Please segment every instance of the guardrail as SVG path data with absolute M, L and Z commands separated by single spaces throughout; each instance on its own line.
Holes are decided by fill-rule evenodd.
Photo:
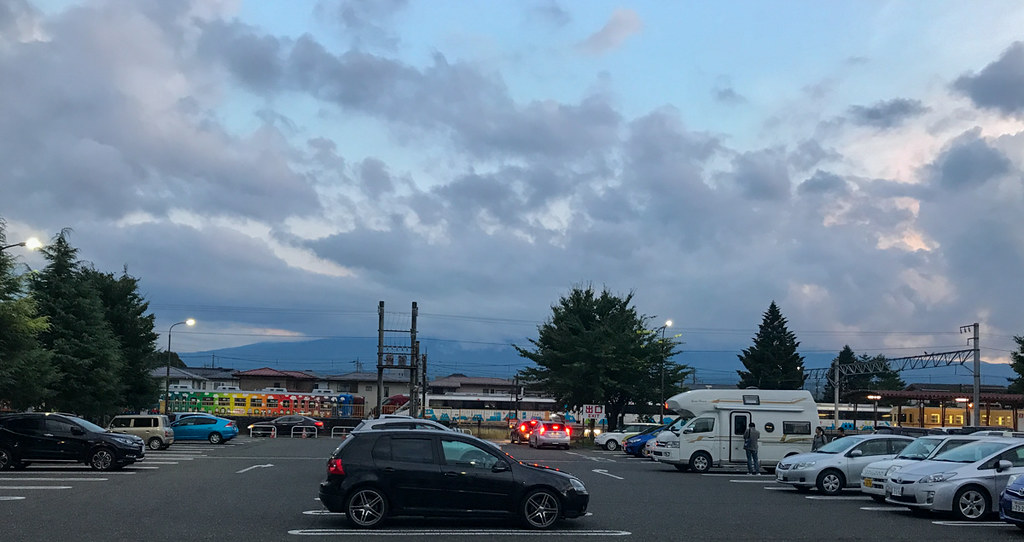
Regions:
M 331 429 L 331 433 L 330 437 L 333 438 L 339 437 L 344 438 L 350 433 L 351 428 L 346 426 L 336 426 Z
M 277 434 L 277 427 L 271 424 L 253 424 L 250 428 L 250 437 L 265 437 L 276 438 Z
M 318 431 L 315 426 L 301 425 L 297 425 L 292 427 L 290 437 L 294 438 L 298 435 L 302 438 L 308 438 L 311 433 L 313 438 L 318 438 Z

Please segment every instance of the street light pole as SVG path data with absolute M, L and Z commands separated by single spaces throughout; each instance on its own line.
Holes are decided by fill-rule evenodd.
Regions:
M 25 247 L 31 250 L 36 250 L 42 246 L 41 242 L 35 238 L 31 238 L 26 241 L 21 242 L 2 246 L 0 246 L 0 252 L 7 249 L 15 247 Z
M 659 423 L 663 424 L 665 405 L 665 383 L 664 385 L 665 377 L 665 366 L 667 359 L 667 354 L 661 359 L 661 376 L 660 393 L 661 401 L 660 406 Z M 667 328 L 672 326 L 672 320 L 667 320 L 663 326 L 661 326 L 661 338 L 662 346 L 664 349 L 665 332 Z
M 191 318 L 171 325 L 168 331 L 168 336 L 167 359 L 165 381 L 164 408 L 164 416 L 169 414 L 169 385 L 171 356 L 171 339 L 172 331 L 175 326 L 182 325 L 192 326 L 195 324 L 195 320 Z

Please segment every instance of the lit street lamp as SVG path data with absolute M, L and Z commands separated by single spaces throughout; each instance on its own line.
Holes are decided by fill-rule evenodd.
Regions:
M 873 428 L 877 430 L 878 416 L 878 402 L 882 397 L 876 394 L 866 395 L 867 400 L 871 400 L 874 402 L 873 407 L 874 413 L 874 417 Z
M 0 252 L 7 249 L 15 247 L 24 247 L 30 250 L 34 250 L 38 249 L 42 247 L 42 243 L 38 239 L 33 237 L 25 241 L 8 245 L 0 246 Z
M 665 366 L 667 359 L 667 354 L 661 361 L 661 376 L 660 393 L 661 399 L 660 408 L 659 423 L 663 424 L 665 405 L 665 387 L 664 383 L 665 377 Z M 665 332 L 666 328 L 671 327 L 673 323 L 672 320 L 666 320 L 665 324 L 660 328 L 661 332 L 661 340 L 664 344 L 665 336 Z
M 171 357 L 171 333 L 174 327 L 183 324 L 188 326 L 192 326 L 195 324 L 195 320 L 191 318 L 171 325 L 168 331 L 167 363 L 166 370 L 164 404 L 164 416 L 169 414 L 169 384 Z

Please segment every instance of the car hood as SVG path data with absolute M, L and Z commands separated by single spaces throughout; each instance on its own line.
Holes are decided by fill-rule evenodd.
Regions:
M 959 463 L 925 460 L 916 464 L 907 466 L 901 469 L 893 475 L 894 480 L 903 479 L 918 479 L 924 476 L 940 472 L 953 471 L 971 465 L 967 463 Z
M 828 454 L 816 452 L 808 452 L 794 455 L 787 457 L 780 462 L 781 464 L 790 465 L 801 462 L 814 461 L 819 461 L 841 455 L 842 454 Z
M 577 477 L 573 476 L 556 468 L 536 463 L 529 463 L 522 461 L 518 461 L 519 464 L 528 469 L 536 471 L 542 471 L 568 479 Z

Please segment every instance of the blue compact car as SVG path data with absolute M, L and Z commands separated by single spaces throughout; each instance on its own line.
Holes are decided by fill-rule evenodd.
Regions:
M 1019 528 L 1024 529 L 1024 476 L 1019 476 L 1006 486 L 1000 496 L 998 506 L 1000 519 L 1011 524 L 1015 525 Z
M 646 443 L 657 436 L 660 432 L 668 427 L 667 425 L 653 427 L 637 435 L 631 437 L 626 440 L 623 446 L 623 451 L 627 454 L 637 457 L 647 457 Z
M 232 420 L 204 414 L 205 415 L 193 415 L 178 419 L 169 426 L 174 430 L 174 440 L 207 440 L 212 444 L 220 444 L 229 440 L 238 435 L 238 428 L 236 423 Z

